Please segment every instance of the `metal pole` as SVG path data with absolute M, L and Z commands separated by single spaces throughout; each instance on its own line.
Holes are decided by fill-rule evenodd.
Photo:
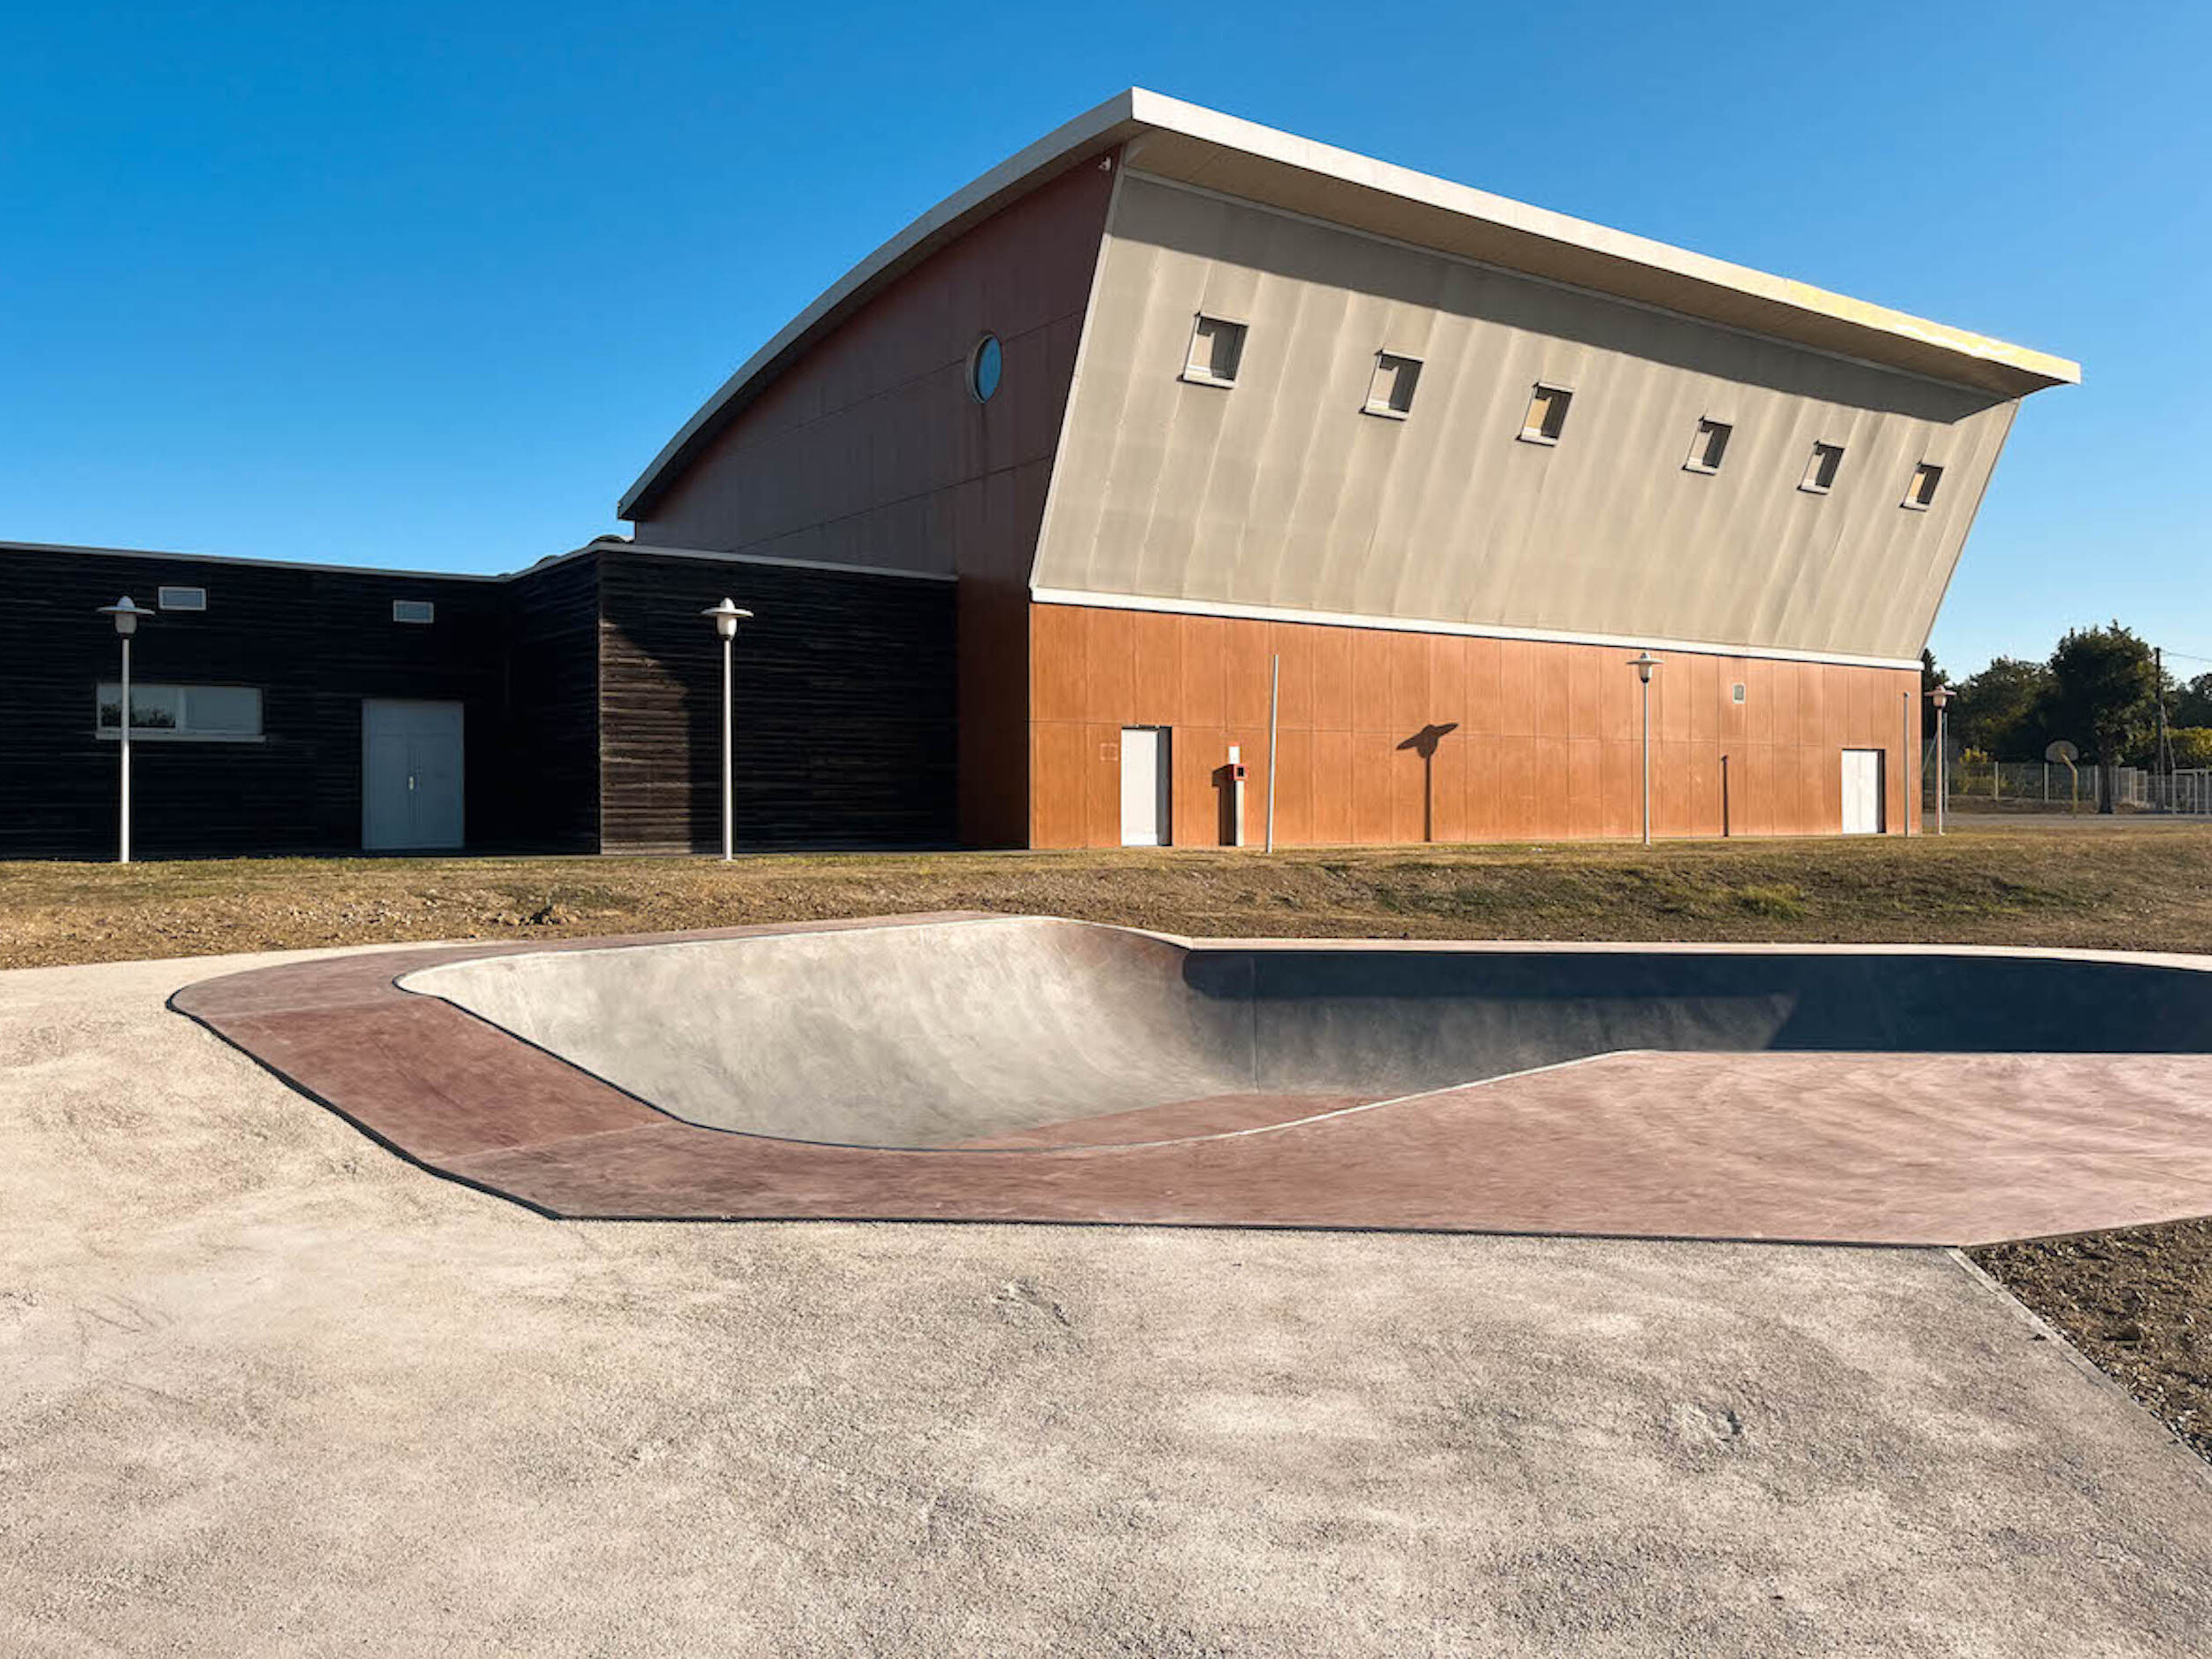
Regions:
M 1268 778 L 1265 851 L 1271 854 L 1275 847 L 1275 820 L 1278 763 L 1277 740 L 1279 691 L 1279 653 L 1271 657 L 1269 741 L 1268 752 Z
M 119 864 L 131 864 L 131 744 L 132 709 L 131 687 L 131 641 L 128 634 L 121 636 L 121 699 L 119 749 L 120 769 Z
M 1937 753 L 1938 769 L 1937 832 L 1939 836 L 1946 833 L 1947 798 L 1947 710 L 1939 703 L 1938 711 Z
M 733 638 L 726 637 L 724 642 L 722 705 L 722 856 L 726 863 L 733 860 Z
M 1641 681 L 1642 763 L 1642 843 L 1647 847 L 1651 844 L 1651 805 L 1649 711 L 1649 680 L 1647 674 Z
M 1912 832 L 1912 808 L 1915 792 L 1910 789 L 1910 764 L 1916 750 L 1913 729 L 1913 700 L 1910 692 L 1901 695 L 1903 724 L 1900 756 L 1901 764 L 1900 791 L 1902 810 L 1902 833 L 1909 837 Z

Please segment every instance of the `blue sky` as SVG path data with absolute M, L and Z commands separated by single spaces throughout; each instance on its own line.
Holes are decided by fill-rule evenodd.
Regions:
M 861 254 L 956 186 L 1113 90 L 1136 83 L 1429 172 L 2082 360 L 2085 382 L 2026 404 L 1934 636 L 1946 665 L 1967 671 L 1998 651 L 2041 656 L 2065 626 L 2119 616 L 2174 650 L 2211 658 L 2212 121 L 2200 77 L 2212 56 L 2212 6 L 1947 5 L 1340 5 L 803 7 L 672 4 L 69 5 L 15 3 L 0 30 L 0 537 L 455 569 L 511 569 L 611 528 L 618 494 L 725 374 Z

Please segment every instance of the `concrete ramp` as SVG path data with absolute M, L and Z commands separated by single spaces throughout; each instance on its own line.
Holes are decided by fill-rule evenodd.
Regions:
M 1253 945 L 1190 946 L 1126 930 L 1041 918 L 993 918 L 493 956 L 452 962 L 404 976 L 404 990 L 442 998 L 674 1117 L 704 1126 L 804 1141 L 873 1148 L 1126 1145 L 1291 1122 L 1348 1104 L 1436 1091 L 1603 1054 L 1632 1050 L 2165 1053 L 2212 1051 L 2212 977 L 2194 968 L 2085 956 L 1839 949 Z

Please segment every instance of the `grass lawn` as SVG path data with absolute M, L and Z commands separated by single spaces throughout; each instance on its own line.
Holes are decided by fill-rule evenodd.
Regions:
M 1943 838 L 1601 843 L 1258 852 L 1173 851 L 748 856 L 731 865 L 700 858 L 265 859 L 142 864 L 0 864 L 0 968 L 385 941 L 586 935 L 947 909 L 1049 913 L 1192 934 L 1969 943 L 2212 952 L 2212 825 L 2177 820 L 1967 817 Z M 2212 1454 L 2212 1374 L 2199 1348 L 2199 1329 L 2212 1322 L 2212 1232 L 2191 1224 L 1977 1252 L 1981 1263 L 2208 1455 Z
M 1945 838 L 1587 843 L 1278 852 L 1112 850 L 1055 853 L 757 856 L 733 864 L 695 858 L 256 859 L 134 864 L 0 864 L 0 968 L 396 941 L 609 933 L 946 909 L 1049 913 L 1194 934 L 1981 943 L 2212 951 L 2212 826 L 2180 821 L 1992 818 L 1962 822 Z

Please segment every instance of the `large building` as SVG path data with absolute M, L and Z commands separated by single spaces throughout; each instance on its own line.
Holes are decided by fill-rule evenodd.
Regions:
M 1916 813 L 1919 656 L 2020 399 L 2079 376 L 2074 364 L 1536 209 L 1134 90 L 1074 120 L 949 198 L 849 272 L 727 380 L 622 498 L 630 540 L 606 539 L 510 578 L 419 577 L 61 549 L 10 549 L 25 644 L 4 660 L 25 810 L 0 831 L 0 850 L 90 852 L 105 844 L 103 695 L 112 647 L 89 611 L 123 589 L 202 588 L 146 631 L 140 675 L 159 691 L 143 798 L 179 802 L 141 834 L 148 852 L 456 844 L 668 850 L 710 844 L 718 829 L 718 648 L 695 611 L 726 592 L 757 614 L 740 641 L 739 833 L 753 843 L 1091 846 L 1233 841 L 1241 763 L 1244 837 L 1288 844 L 1633 834 L 1642 812 L 1642 688 L 1629 657 L 1648 652 L 1653 829 L 1668 836 L 1905 831 Z

